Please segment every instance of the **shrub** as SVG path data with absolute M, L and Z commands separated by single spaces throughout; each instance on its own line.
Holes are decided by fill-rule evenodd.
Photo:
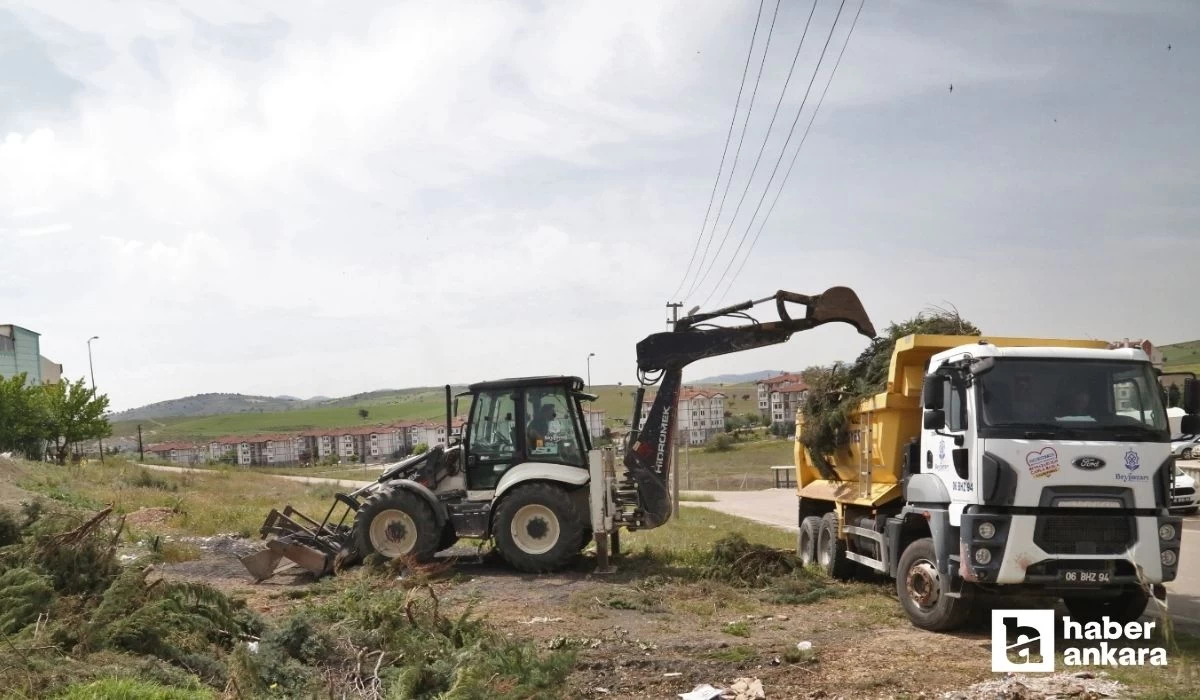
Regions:
M 705 452 L 713 453 L 718 452 L 726 452 L 735 449 L 733 444 L 734 440 L 730 435 L 722 433 L 715 436 L 704 449 Z

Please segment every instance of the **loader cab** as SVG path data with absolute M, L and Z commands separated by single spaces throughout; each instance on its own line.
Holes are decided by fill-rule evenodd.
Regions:
M 471 396 L 470 414 L 464 433 L 464 441 L 467 487 L 469 491 L 491 491 L 507 471 L 518 464 L 540 462 L 586 469 L 590 441 L 584 425 L 581 405 L 583 381 L 575 377 L 535 377 L 485 382 L 469 386 L 467 393 Z

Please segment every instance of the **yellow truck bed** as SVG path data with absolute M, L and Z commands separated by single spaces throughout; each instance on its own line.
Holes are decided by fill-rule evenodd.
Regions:
M 920 433 L 922 420 L 920 397 L 926 368 L 933 355 L 952 348 L 977 342 L 982 338 L 997 347 L 1107 348 L 1106 341 L 1089 340 L 976 336 L 910 335 L 897 339 L 891 359 L 886 390 L 864 400 L 849 416 L 850 426 L 848 443 L 840 446 L 830 460 L 840 481 L 824 479 L 799 439 L 804 425 L 803 411 L 798 409 L 796 417 L 797 429 L 794 456 L 797 469 L 797 489 L 800 497 L 873 507 L 887 503 L 901 496 L 900 485 L 904 445 Z

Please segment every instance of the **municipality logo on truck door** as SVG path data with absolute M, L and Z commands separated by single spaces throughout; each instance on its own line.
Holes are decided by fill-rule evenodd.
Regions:
M 1064 666 L 1167 666 L 1166 648 L 1147 646 L 1157 622 L 1130 622 L 1124 625 L 1105 616 L 1099 621 L 1080 622 L 1063 617 L 1062 660 Z M 993 672 L 1054 672 L 1056 656 L 1056 619 L 1054 609 L 992 610 L 992 627 L 991 664 Z

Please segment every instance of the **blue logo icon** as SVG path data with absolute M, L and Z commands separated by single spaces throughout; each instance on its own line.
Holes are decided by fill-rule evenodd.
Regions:
M 1140 462 L 1138 454 L 1131 448 L 1125 453 L 1125 466 L 1129 471 L 1134 471 L 1140 468 Z

